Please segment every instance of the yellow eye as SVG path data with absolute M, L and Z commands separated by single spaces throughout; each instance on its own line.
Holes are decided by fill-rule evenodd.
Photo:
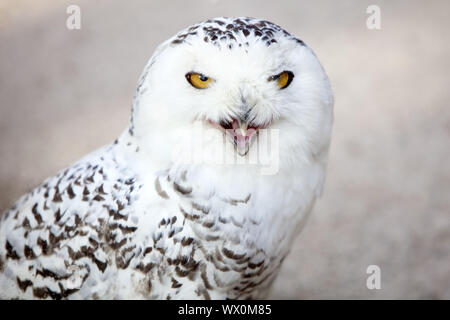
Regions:
M 210 85 L 214 80 L 213 79 L 203 75 L 203 74 L 192 72 L 186 74 L 186 78 L 189 83 L 194 87 L 198 89 L 205 89 L 209 87 Z
M 279 74 L 275 76 L 271 76 L 269 79 L 269 81 L 276 81 L 280 89 L 283 89 L 289 86 L 292 81 L 294 77 L 294 74 L 290 71 L 284 71 Z

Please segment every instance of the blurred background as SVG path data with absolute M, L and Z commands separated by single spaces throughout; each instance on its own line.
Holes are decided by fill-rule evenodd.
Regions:
M 448 38 L 450 5 L 449 1 L 338 1 L 181 0 L 152 1 L 72 0 L 1 0 L 0 5 L 0 212 L 10 207 L 19 196 L 89 152 L 115 139 L 128 124 L 131 102 L 140 73 L 157 45 L 184 27 L 215 16 L 249 16 L 267 19 L 282 26 L 312 47 L 329 75 L 335 94 L 335 123 L 325 192 L 296 242 L 279 275 L 271 297 L 277 299 L 349 299 L 450 299 L 450 119 L 449 100 L 450 42 Z M 66 9 L 71 3 L 81 7 L 81 30 L 68 30 Z M 373 3 L 381 8 L 381 30 L 368 30 L 366 8 Z M 381 270 L 381 290 L 369 290 L 366 286 L 368 265 L 378 265 Z

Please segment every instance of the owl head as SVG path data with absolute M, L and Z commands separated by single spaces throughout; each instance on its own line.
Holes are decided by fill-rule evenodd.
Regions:
M 129 131 L 137 139 L 145 151 L 165 161 L 177 161 L 185 154 L 180 151 L 174 152 L 175 146 L 189 146 L 206 155 L 216 154 L 223 149 L 227 155 L 238 157 L 251 157 L 258 153 L 258 145 L 266 143 L 277 149 L 280 165 L 286 167 L 300 161 L 310 161 L 321 154 L 329 145 L 332 116 L 333 97 L 327 76 L 311 49 L 300 40 L 277 25 L 267 21 L 251 18 L 225 18 L 221 17 L 190 26 L 159 46 L 147 64 L 139 82 L 133 106 L 132 118 Z M 200 139 L 193 139 L 194 127 L 200 124 L 203 128 Z M 268 142 L 272 136 L 270 132 L 277 132 L 277 144 Z

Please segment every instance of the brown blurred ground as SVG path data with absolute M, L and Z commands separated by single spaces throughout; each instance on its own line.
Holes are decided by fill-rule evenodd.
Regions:
M 450 298 L 450 166 L 449 53 L 450 45 L 448 40 L 450 1 L 317 1 L 308 3 L 297 1 L 222 1 L 218 0 L 164 1 L 64 1 L 31 1 L 3 0 L 0 5 L 0 210 L 6 209 L 23 193 L 90 151 L 113 140 L 126 126 L 136 82 L 145 63 L 157 45 L 183 27 L 216 16 L 253 16 L 271 20 L 297 35 L 312 47 L 322 62 L 331 80 L 336 97 L 334 134 L 325 193 L 285 263 L 274 289 L 272 298 L 427 298 Z M 65 28 L 66 6 L 77 3 L 82 9 L 82 30 L 70 31 Z M 372 32 L 366 28 L 366 7 L 371 4 L 380 5 L 382 17 L 382 30 Z M 381 290 L 367 290 L 365 269 L 372 264 L 380 265 L 382 275 Z

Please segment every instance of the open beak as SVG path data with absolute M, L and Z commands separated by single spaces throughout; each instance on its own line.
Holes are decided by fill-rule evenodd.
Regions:
M 248 123 L 239 119 L 233 119 L 231 126 L 231 128 L 226 130 L 227 135 L 231 138 L 235 146 L 236 150 L 240 156 L 244 156 L 248 153 L 250 146 L 253 142 L 256 136 L 257 128 L 248 126 Z
M 270 125 L 270 122 L 269 124 L 257 126 L 258 125 L 249 124 L 248 122 L 238 118 L 233 118 L 231 122 L 229 121 L 220 121 L 219 123 L 211 121 L 208 122 L 214 127 L 222 131 L 224 131 L 227 137 L 231 142 L 234 146 L 237 152 L 241 156 L 245 156 L 249 151 L 250 147 L 256 138 L 259 129 L 263 129 Z

